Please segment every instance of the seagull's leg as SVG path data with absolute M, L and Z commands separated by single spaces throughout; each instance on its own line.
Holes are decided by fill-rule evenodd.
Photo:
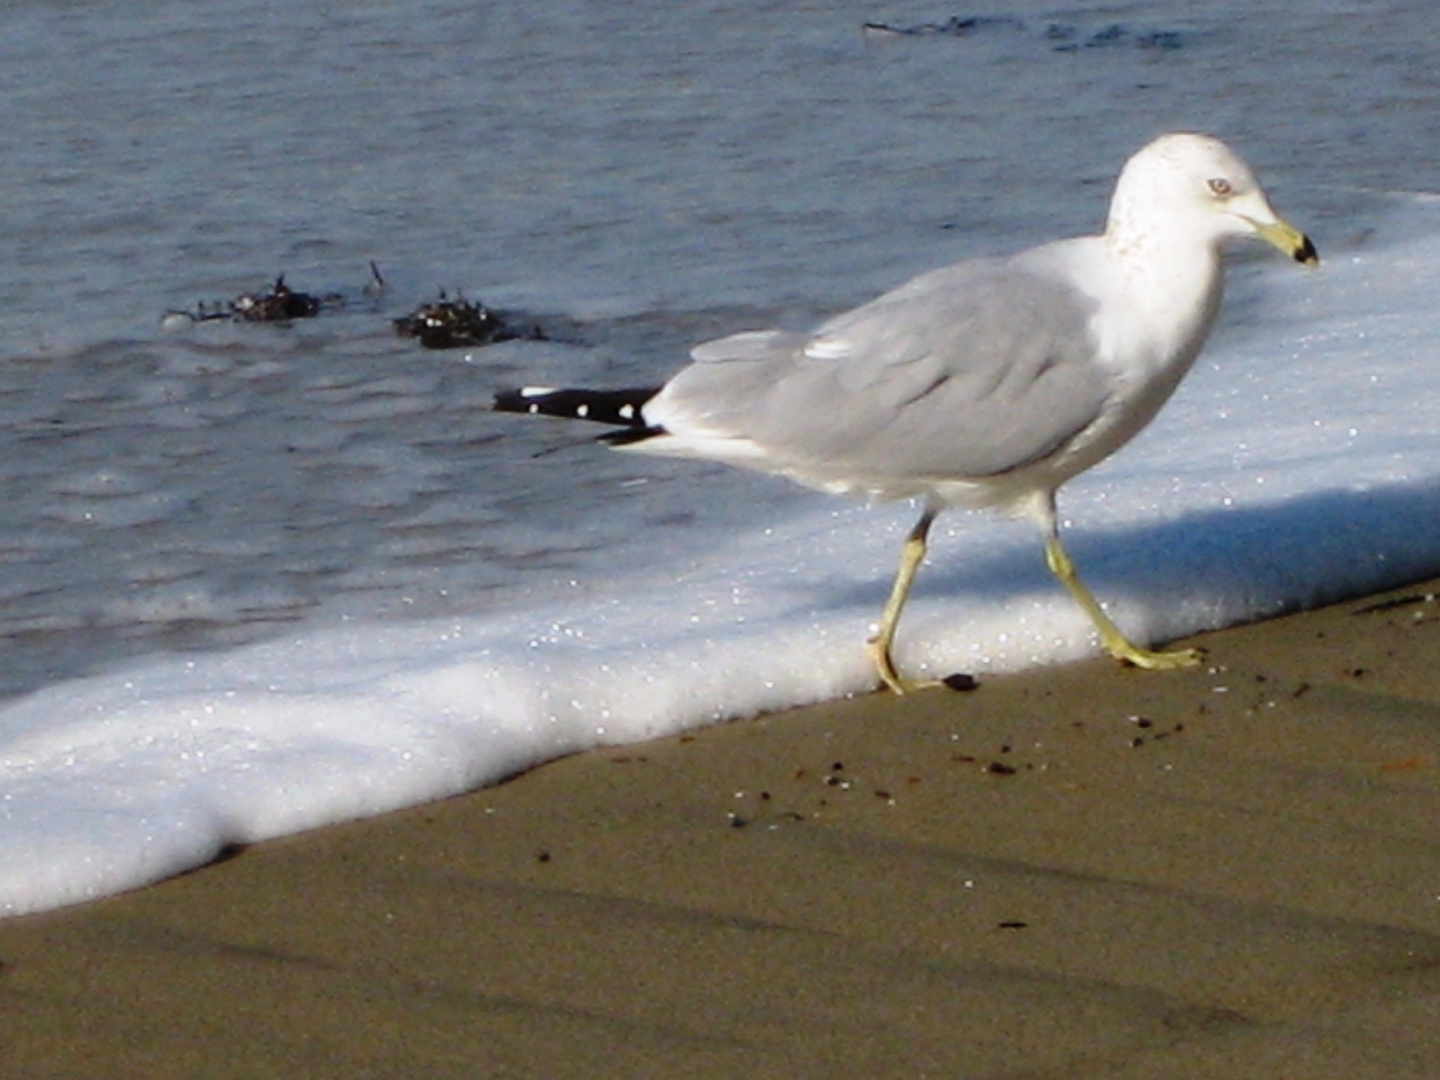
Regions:
M 1061 544 L 1055 519 L 1052 495 L 1047 514 L 1041 514 L 1045 524 L 1045 550 L 1048 566 L 1090 618 L 1098 631 L 1102 645 L 1116 659 L 1145 669 L 1162 670 L 1193 666 L 1201 662 L 1202 654 L 1196 649 L 1153 651 L 1141 648 L 1131 643 L 1080 581 L 1071 560 Z
M 901 612 L 909 593 L 913 580 L 926 552 L 928 533 L 939 511 L 937 507 L 928 505 L 905 541 L 896 578 L 882 615 L 877 634 L 867 643 L 880 677 L 891 690 L 900 695 L 932 684 L 903 680 L 895 669 L 891 656 L 891 649 Z

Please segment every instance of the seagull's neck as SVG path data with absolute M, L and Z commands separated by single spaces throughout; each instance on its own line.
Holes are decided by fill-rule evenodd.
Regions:
M 1178 234 L 1162 235 L 1163 230 L 1129 228 L 1127 222 L 1113 220 L 1100 241 L 1117 272 L 1115 280 L 1124 292 L 1126 308 L 1133 314 L 1142 312 L 1147 315 L 1136 327 L 1163 363 L 1178 362 L 1187 367 L 1194 354 L 1186 355 L 1179 343 L 1196 339 L 1203 341 L 1218 311 L 1223 287 L 1223 268 L 1218 245 L 1209 239 Z

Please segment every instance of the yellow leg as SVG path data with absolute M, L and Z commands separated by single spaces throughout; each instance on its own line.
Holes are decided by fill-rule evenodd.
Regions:
M 1196 650 L 1153 651 L 1140 648 L 1129 641 L 1079 580 L 1069 556 L 1064 550 L 1052 523 L 1044 541 L 1048 566 L 1094 623 L 1104 647 L 1116 659 L 1145 669 L 1162 670 L 1193 666 L 1201 662 L 1202 654 Z
M 928 682 L 918 683 L 902 679 L 896 670 L 891 657 L 891 649 L 901 613 L 917 571 L 925 556 L 929 529 L 938 513 L 936 508 L 927 507 L 905 541 L 896 578 L 883 612 L 877 633 L 867 644 L 881 680 L 896 694 L 902 694 L 934 684 Z

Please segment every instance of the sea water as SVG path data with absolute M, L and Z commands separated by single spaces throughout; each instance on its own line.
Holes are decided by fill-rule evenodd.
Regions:
M 801 3 L 308 4 L 24 1 L 0 10 L 0 207 L 7 245 L 0 283 L 0 913 L 19 914 L 109 894 L 202 864 L 224 848 L 481 786 L 558 755 L 868 689 L 875 681 L 864 648 L 914 509 L 834 501 L 761 476 L 606 452 L 575 426 L 489 413 L 491 391 L 526 382 L 637 385 L 664 379 L 694 341 L 759 326 L 802 326 L 935 265 L 1097 228 L 1124 157 L 1162 130 L 1220 133 L 1250 159 L 1282 212 L 1314 236 L 1326 265 L 1310 274 L 1255 246 L 1236 252 L 1222 322 L 1194 372 L 1151 430 L 1061 494 L 1067 541 L 1088 582 L 1138 640 L 1160 640 L 1440 573 L 1437 333 L 1440 329 L 1440 43 L 1430 3 L 1138 3 L 1098 6 Z M 1048 576 L 1030 526 L 959 512 L 942 518 L 896 646 L 901 668 L 915 674 L 998 673 L 1093 654 L 1090 627 Z M 389 322 L 444 289 L 496 306 L 548 339 L 433 353 L 395 335 Z M 165 313 L 266 288 L 282 272 L 292 287 L 343 298 L 321 317 L 280 326 L 166 319 Z

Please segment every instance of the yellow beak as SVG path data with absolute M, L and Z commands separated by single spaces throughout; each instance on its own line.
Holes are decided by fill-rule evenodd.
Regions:
M 1258 237 L 1271 244 L 1289 257 L 1309 267 L 1315 267 L 1319 265 L 1318 255 L 1310 239 L 1303 233 L 1285 221 L 1278 218 L 1271 222 L 1262 222 L 1249 219 Z

